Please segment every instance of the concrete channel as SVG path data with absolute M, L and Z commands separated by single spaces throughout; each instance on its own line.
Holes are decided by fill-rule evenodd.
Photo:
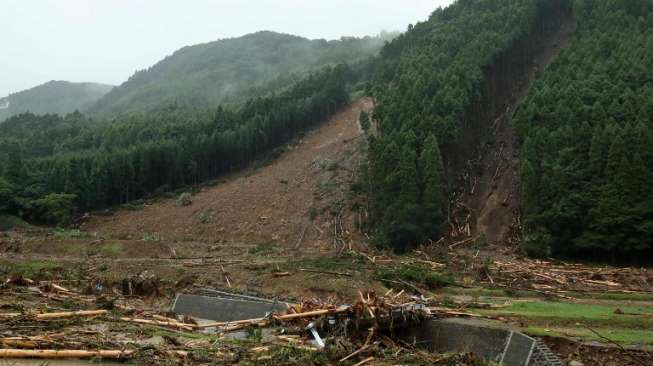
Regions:
M 562 366 L 562 362 L 546 345 L 539 341 L 522 333 L 489 322 L 454 318 L 432 319 L 425 321 L 420 324 L 395 331 L 396 335 L 405 341 L 425 350 L 442 353 L 451 352 L 472 352 L 482 358 L 500 365 L 509 366 Z
M 487 321 L 452 318 L 444 319 L 429 319 L 415 325 L 410 325 L 393 331 L 394 335 L 405 341 L 428 351 L 441 353 L 452 352 L 472 352 L 486 360 L 503 366 L 562 366 L 562 362 L 541 342 L 520 332 L 507 328 L 503 325 Z M 176 313 L 214 321 L 227 321 L 256 318 L 265 316 L 269 313 L 286 309 L 287 303 L 261 298 L 202 288 L 196 295 L 178 294 L 174 302 L 171 310 Z

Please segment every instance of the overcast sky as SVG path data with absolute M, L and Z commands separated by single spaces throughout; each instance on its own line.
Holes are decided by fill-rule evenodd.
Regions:
M 178 0 L 0 0 L 0 97 L 35 86 L 50 80 L 94 81 L 118 85 L 138 70 L 152 65 L 167 55 L 184 46 L 237 36 L 261 30 L 270 30 L 313 38 L 333 39 L 342 36 L 360 36 L 377 34 L 382 30 L 405 30 L 408 24 L 426 19 L 436 7 L 450 4 L 452 0 Z

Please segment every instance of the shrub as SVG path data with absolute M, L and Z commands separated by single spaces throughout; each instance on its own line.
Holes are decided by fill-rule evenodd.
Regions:
M 152 242 L 157 242 L 162 240 L 161 236 L 157 234 L 145 234 L 142 239 L 143 241 Z
M 522 249 L 527 255 L 538 258 L 545 258 L 551 256 L 551 244 L 553 239 L 551 235 L 547 232 L 543 230 L 539 230 L 533 232 L 526 235 L 522 241 L 521 246 Z
M 437 288 L 444 287 L 453 283 L 453 279 L 448 275 L 433 271 L 426 268 L 414 265 L 401 265 L 400 267 L 393 269 L 380 269 L 376 271 L 376 278 L 397 281 L 404 281 L 408 282 L 429 288 Z
M 184 192 L 178 197 L 177 201 L 177 205 L 182 207 L 184 206 L 188 206 L 192 204 L 192 197 L 190 193 L 186 192 Z
M 70 223 L 76 213 L 76 206 L 75 202 L 77 198 L 76 195 L 68 194 L 62 194 L 52 193 L 40 199 L 35 200 L 29 203 L 29 207 L 33 213 L 34 218 L 39 221 L 49 224 L 64 225 Z

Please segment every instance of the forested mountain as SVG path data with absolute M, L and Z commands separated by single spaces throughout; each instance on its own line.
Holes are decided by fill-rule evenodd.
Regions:
M 455 164 L 456 156 L 464 155 L 465 145 L 473 143 L 462 139 L 463 134 L 470 129 L 489 130 L 479 124 L 488 119 L 499 105 L 498 98 L 510 92 L 509 83 L 512 74 L 520 73 L 529 63 L 537 38 L 559 26 L 561 15 L 569 10 L 571 2 L 563 0 L 461 0 L 446 8 L 435 11 L 427 21 L 416 25 L 384 47 L 381 53 L 381 65 L 377 71 L 371 91 L 377 105 L 372 115 L 378 132 L 371 138 L 369 172 L 371 208 L 376 240 L 381 244 L 391 244 L 395 249 L 403 250 L 431 238 L 436 240 L 442 236 L 447 214 L 449 183 L 446 172 L 460 167 Z
M 283 144 L 305 128 L 326 119 L 348 101 L 346 82 L 351 76 L 348 66 L 340 65 L 312 73 L 283 91 L 250 100 L 236 108 L 217 107 L 206 109 L 174 106 L 146 114 L 133 114 L 107 121 L 91 123 L 80 112 L 64 116 L 22 114 L 9 119 L 0 126 L 0 211 L 19 215 L 36 222 L 49 223 L 66 223 L 77 210 L 86 210 L 128 202 L 154 192 L 161 192 L 190 184 L 195 184 L 244 166 L 274 148 Z
M 100 99 L 113 88 L 113 86 L 95 83 L 74 83 L 63 81 L 51 81 L 30 89 L 16 93 L 0 99 L 0 122 L 11 116 L 22 113 L 29 112 L 37 114 L 64 114 L 72 112 L 76 110 L 84 110 Z
M 355 38 L 343 38 L 334 41 L 312 40 L 296 36 L 265 31 L 238 37 L 183 48 L 146 70 L 136 72 L 129 80 L 113 90 L 91 109 L 92 114 L 111 115 L 135 111 L 150 111 L 171 104 L 204 108 L 216 105 L 226 100 L 239 101 L 284 87 L 301 78 L 301 74 L 325 65 L 334 65 L 340 63 L 352 64 L 376 54 L 391 34 L 385 33 L 377 37 Z
M 88 210 L 123 203 L 155 193 L 205 181 L 244 166 L 336 112 L 348 101 L 351 84 L 365 82 L 376 106 L 372 114 L 361 118 L 369 138 L 369 159 L 365 176 L 374 242 L 402 251 L 443 235 L 450 216 L 449 205 L 457 175 L 469 168 L 471 157 L 489 143 L 488 132 L 497 115 L 505 116 L 511 131 L 516 131 L 521 160 L 516 155 L 514 176 L 521 179 L 520 196 L 525 251 L 536 256 L 587 256 L 625 258 L 653 252 L 653 75 L 653 0 L 459 0 L 449 7 L 434 11 L 428 20 L 417 24 L 381 48 L 382 38 L 348 39 L 326 42 L 266 32 L 184 48 L 107 94 L 88 114 L 46 115 L 20 114 L 0 125 L 0 210 L 39 222 L 64 223 L 75 210 Z M 536 74 L 538 53 L 542 42 L 575 17 L 579 26 L 570 44 L 550 66 Z M 535 82 L 516 96 L 514 87 L 537 74 Z M 514 114 L 510 108 L 529 92 Z
M 653 249 L 653 76 L 653 1 L 609 0 L 577 1 L 575 12 L 579 26 L 574 42 L 543 74 L 535 83 L 529 96 L 516 113 L 515 125 L 523 142 L 522 153 L 523 216 L 526 227 L 525 248 L 531 253 L 541 255 L 591 255 L 597 258 L 612 254 L 618 257 L 631 257 Z

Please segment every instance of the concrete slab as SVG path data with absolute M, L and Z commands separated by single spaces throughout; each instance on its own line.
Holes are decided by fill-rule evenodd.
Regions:
M 287 309 L 285 303 L 277 302 L 267 302 L 245 299 L 236 297 L 230 298 L 183 294 L 178 294 L 173 304 L 171 311 L 177 314 L 193 316 L 194 317 L 216 321 L 230 321 L 262 317 L 271 312 L 279 311 Z
M 559 361 L 548 349 L 545 345 L 526 335 L 490 322 L 476 320 L 454 319 L 432 319 L 417 326 L 399 330 L 397 334 L 400 338 L 421 348 L 435 352 L 472 352 L 488 361 L 505 366 L 555 366 L 560 365 Z M 534 357 L 537 355 L 546 354 L 546 357 Z

